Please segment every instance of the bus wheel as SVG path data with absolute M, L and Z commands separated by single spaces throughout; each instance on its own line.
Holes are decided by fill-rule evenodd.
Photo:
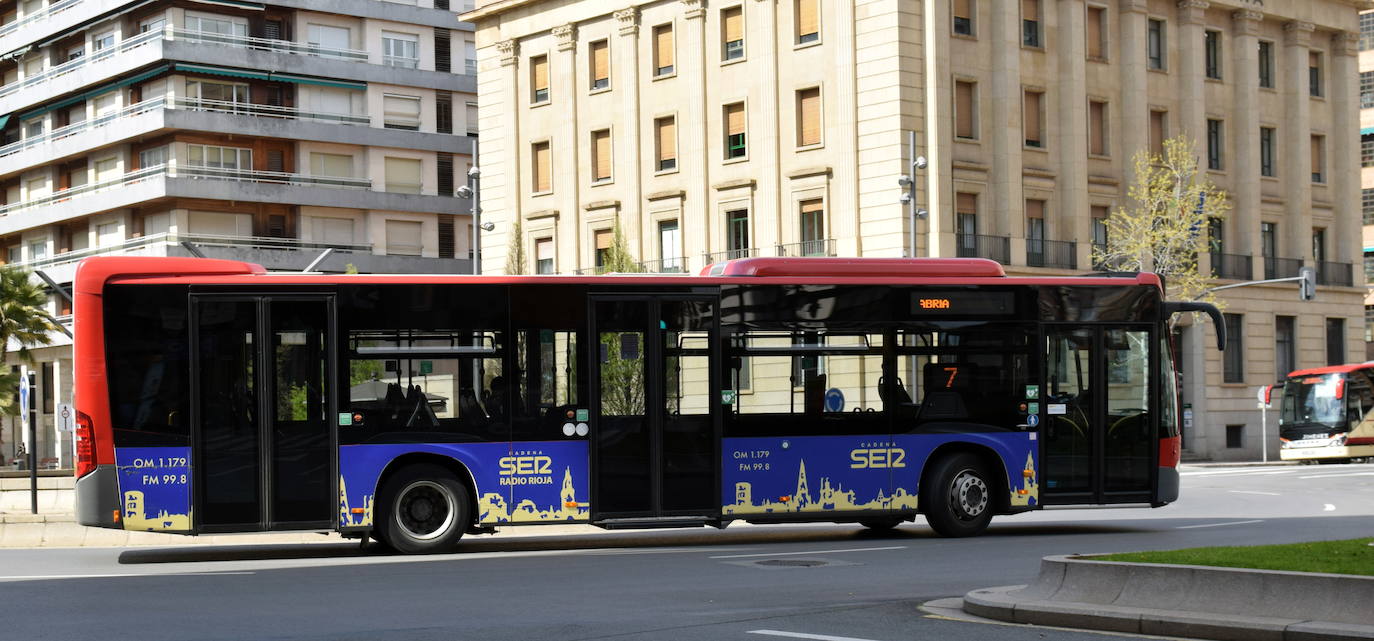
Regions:
M 948 537 L 960 537 L 978 535 L 986 529 L 992 517 L 993 508 L 989 481 L 991 477 L 978 457 L 970 453 L 964 452 L 940 458 L 932 467 L 921 490 L 920 499 L 927 521 L 937 534 Z
M 470 512 L 466 488 L 450 471 L 437 465 L 421 464 L 404 467 L 386 480 L 381 491 L 384 517 L 378 525 L 380 538 L 397 551 L 409 554 L 427 554 L 448 552 L 454 548 L 468 526 Z
M 878 518 L 859 521 L 860 525 L 871 530 L 878 531 L 885 531 L 894 529 L 903 521 L 899 518 Z

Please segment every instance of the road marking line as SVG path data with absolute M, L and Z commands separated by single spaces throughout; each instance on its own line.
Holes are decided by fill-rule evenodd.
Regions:
M 1230 490 L 1227 492 L 1231 493 L 1250 494 L 1272 496 L 1280 496 L 1280 493 L 1258 491 L 1234 490 Z
M 1241 470 L 1207 471 L 1201 472 L 1181 472 L 1179 476 L 1216 476 L 1227 475 L 1231 476 L 1287 474 L 1300 471 L 1296 469 L 1286 470 L 1259 470 L 1245 469 Z
M 50 575 L 22 575 L 0 576 L 0 581 L 9 580 L 37 580 L 70 579 L 115 578 L 144 577 L 210 576 L 229 575 L 252 575 L 257 573 L 252 571 L 232 571 L 230 572 L 195 572 L 173 573 L 132 573 L 98 574 Z
M 1187 529 L 1204 528 L 1224 526 L 1259 523 L 1264 521 L 1262 520 L 1249 520 L 1245 521 L 1241 521 L 1207 524 L 1184 526 L 1179 526 L 1175 529 Z
M 885 547 L 846 549 L 823 550 L 799 552 L 765 553 L 712 556 L 707 558 L 716 559 L 746 558 L 753 557 L 776 556 L 809 555 L 817 555 L 852 552 L 880 551 L 904 549 L 908 546 L 891 546 Z
M 1334 511 L 1336 507 L 1332 504 L 1324 504 L 1324 511 Z
M 1331 473 L 1314 475 L 1298 476 L 1299 479 L 1339 478 L 1353 476 L 1374 476 L 1374 472 L 1350 472 L 1348 473 Z
M 821 641 L 871 641 L 871 640 L 849 637 L 813 634 L 761 629 L 746 632 L 750 634 L 806 639 Z

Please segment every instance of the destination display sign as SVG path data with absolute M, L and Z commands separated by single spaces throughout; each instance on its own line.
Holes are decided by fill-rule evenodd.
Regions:
M 1014 293 L 1009 291 L 967 290 L 922 290 L 913 293 L 911 311 L 917 315 L 953 315 L 962 316 L 1009 315 L 1015 313 L 1015 300 Z

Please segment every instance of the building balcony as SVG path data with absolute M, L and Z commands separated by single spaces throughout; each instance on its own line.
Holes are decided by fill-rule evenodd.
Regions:
M 1276 257 L 1264 256 L 1264 279 L 1287 278 L 1295 277 L 1299 276 L 1299 271 L 1302 265 L 1302 259 L 1280 258 Z
M 225 35 L 169 28 L 136 35 L 112 47 L 69 61 L 0 87 L 0 113 L 12 113 L 166 60 L 256 70 L 265 68 L 278 75 L 298 74 L 363 82 L 427 87 L 458 92 L 475 93 L 475 78 L 468 75 L 368 64 L 371 54 L 360 50 L 324 48 L 288 41 Z
M 641 270 L 646 273 L 674 274 L 677 273 L 687 273 L 688 267 L 688 259 L 685 257 L 673 257 L 658 260 L 646 261 L 639 263 Z
M 1004 265 L 1010 265 L 1010 237 L 999 236 L 968 234 L 956 234 L 956 257 L 965 257 L 988 258 Z
M 372 180 L 365 178 L 337 177 L 208 167 L 160 165 L 127 173 L 113 179 L 88 184 L 0 207 L 0 235 L 166 198 L 196 198 L 214 200 L 281 203 L 340 208 L 430 213 L 452 213 L 456 207 L 451 196 L 398 193 L 374 190 Z
M 776 245 L 776 255 L 780 257 L 794 256 L 798 257 L 817 256 L 821 257 L 836 256 L 836 239 L 815 239 L 796 243 Z
M 1316 272 L 1317 284 L 1321 285 L 1350 287 L 1354 286 L 1353 277 L 1353 265 L 1346 263 L 1323 261 L 1316 264 Z
M 1220 279 L 1241 280 L 1249 280 L 1253 277 L 1252 264 L 1252 257 L 1248 255 L 1240 255 L 1220 253 L 1210 253 L 1212 277 Z
M 711 253 L 703 253 L 703 265 L 708 265 L 729 260 L 759 256 L 760 254 L 757 248 L 743 248 Z
M 289 107 L 180 98 L 172 99 L 159 97 L 135 104 L 109 115 L 90 119 L 0 147 L 0 176 L 56 162 L 106 146 L 132 140 L 162 131 L 185 130 L 247 136 L 271 137 L 464 154 L 471 154 L 471 140 L 464 136 L 440 135 L 424 132 L 370 127 L 371 117 L 365 115 L 320 113 Z
M 305 268 L 326 249 L 331 253 L 316 267 L 316 271 L 343 272 L 350 263 L 362 273 L 471 273 L 470 260 L 375 254 L 373 245 L 366 243 L 328 243 L 305 241 L 293 238 L 208 235 L 170 232 L 132 238 L 118 244 L 61 253 L 47 258 L 17 264 L 28 269 L 43 271 L 56 282 L 64 283 L 73 281 L 77 265 L 82 259 L 94 256 L 171 256 L 186 257 L 196 255 L 184 245 L 191 244 L 206 257 L 236 260 L 256 263 L 275 271 L 299 271 Z
M 1026 266 L 1066 269 L 1077 269 L 1076 241 L 1058 241 L 1027 238 L 1026 243 Z

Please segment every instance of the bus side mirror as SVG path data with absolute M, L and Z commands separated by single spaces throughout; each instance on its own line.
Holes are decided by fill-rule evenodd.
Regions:
M 1166 320 L 1175 314 L 1189 312 L 1202 312 L 1207 314 L 1211 319 L 1215 327 L 1217 340 L 1217 349 L 1224 352 L 1227 344 L 1226 327 L 1220 312 L 1215 306 L 1208 303 L 1198 302 L 1187 302 L 1171 301 L 1162 303 L 1163 319 Z

